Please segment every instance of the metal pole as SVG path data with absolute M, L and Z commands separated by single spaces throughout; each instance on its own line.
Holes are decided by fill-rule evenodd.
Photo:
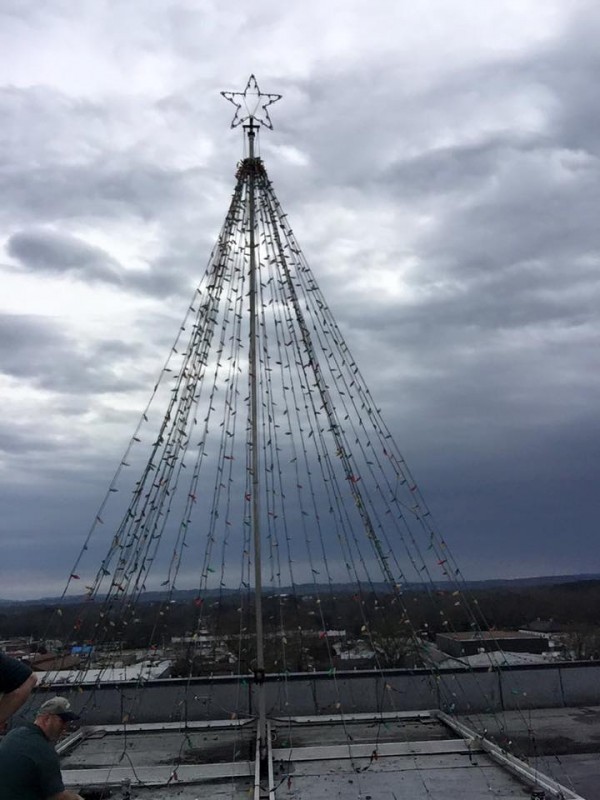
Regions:
M 262 603 L 262 583 L 259 478 L 258 415 L 258 372 L 257 299 L 257 280 L 255 226 L 255 172 L 250 162 L 248 188 L 249 186 L 249 242 L 250 254 L 249 277 L 249 311 L 250 315 L 249 344 L 251 455 L 252 483 L 252 525 L 254 550 L 255 602 L 256 645 L 256 662 L 255 677 L 258 705 L 258 734 L 261 763 L 265 763 L 267 758 L 266 710 L 264 676 L 265 672 Z M 253 163 L 255 137 L 257 128 L 251 115 L 248 125 L 244 125 L 248 138 L 249 161 Z

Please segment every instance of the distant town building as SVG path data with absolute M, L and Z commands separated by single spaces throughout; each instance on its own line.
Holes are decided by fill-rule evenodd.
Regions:
M 436 635 L 436 644 L 439 649 L 450 656 L 457 657 L 470 656 L 485 652 L 503 651 L 541 654 L 547 650 L 547 643 L 545 639 L 533 634 L 510 631 L 472 631 L 468 632 L 442 633 Z

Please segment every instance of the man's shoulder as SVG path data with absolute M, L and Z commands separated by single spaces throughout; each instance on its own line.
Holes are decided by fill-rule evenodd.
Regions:
M 46 747 L 50 744 L 39 727 L 31 723 L 26 724 L 12 729 L 0 741 L 0 752 L 20 747 L 24 745 L 28 747 Z
M 39 727 L 33 724 L 27 724 L 10 731 L 0 744 L 0 800 L 9 799 L 50 797 L 64 790 L 60 769 L 59 758 L 53 746 Z
M 11 729 L 7 736 L 39 736 L 43 739 L 46 738 L 42 730 L 35 724 L 30 722 L 26 722 L 11 728 Z
M 0 691 L 8 693 L 13 691 L 23 684 L 32 673 L 31 668 L 25 663 L 0 652 Z

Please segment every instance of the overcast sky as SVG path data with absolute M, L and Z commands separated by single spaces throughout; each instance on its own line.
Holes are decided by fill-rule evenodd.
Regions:
M 271 111 L 275 130 L 261 134 L 261 152 L 280 201 L 367 381 L 467 578 L 600 572 L 598 539 L 600 452 L 600 279 L 600 101 L 600 8 L 583 0 L 428 0 L 403 4 L 393 0 L 211 1 L 176 0 L 0 0 L 0 387 L 3 411 L 0 417 L 0 597 L 40 596 L 60 591 L 201 275 L 226 212 L 242 147 L 242 134 L 229 128 L 233 109 L 218 92 L 243 89 L 252 72 L 263 90 L 284 95 Z

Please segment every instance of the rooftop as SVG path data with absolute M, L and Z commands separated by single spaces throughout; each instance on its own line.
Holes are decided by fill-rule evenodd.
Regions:
M 437 634 L 437 636 L 460 641 L 473 641 L 490 640 L 494 641 L 502 639 L 526 639 L 537 638 L 528 633 L 519 631 L 496 630 L 490 631 L 483 630 L 479 631 L 470 631 L 446 632 Z
M 472 735 L 469 717 L 450 718 L 437 711 L 409 712 L 273 719 L 270 723 L 269 777 L 271 800 L 331 800 L 335 797 L 378 798 L 457 798 L 476 800 L 488 796 L 501 800 L 532 795 L 533 786 L 549 797 L 600 799 L 597 777 L 597 762 L 600 749 L 600 707 L 584 709 L 535 710 L 530 718 L 537 731 L 535 741 L 522 733 L 518 711 L 505 714 L 500 727 L 494 715 L 479 718 L 489 726 L 485 740 Z M 63 773 L 68 784 L 89 792 L 92 787 L 114 797 L 196 800 L 200 798 L 266 796 L 269 787 L 255 785 L 255 742 L 252 721 L 223 720 L 188 724 L 151 724 L 128 726 L 91 726 L 63 745 Z M 507 735 L 512 737 L 530 764 L 510 757 L 493 742 Z
M 257 759 L 256 689 L 250 676 L 216 676 L 212 678 L 151 680 L 135 686 L 128 682 L 38 689 L 31 713 L 45 690 L 69 695 L 86 725 L 60 745 L 67 786 L 80 788 L 89 800 L 140 798 L 195 800 L 224 796 L 276 800 L 297 800 L 342 797 L 346 800 L 388 797 L 416 800 L 532 797 L 536 786 L 549 798 L 600 800 L 596 768 L 600 751 L 600 666 L 590 662 L 446 670 L 390 670 L 384 675 L 370 671 L 265 676 L 269 750 L 266 760 Z

